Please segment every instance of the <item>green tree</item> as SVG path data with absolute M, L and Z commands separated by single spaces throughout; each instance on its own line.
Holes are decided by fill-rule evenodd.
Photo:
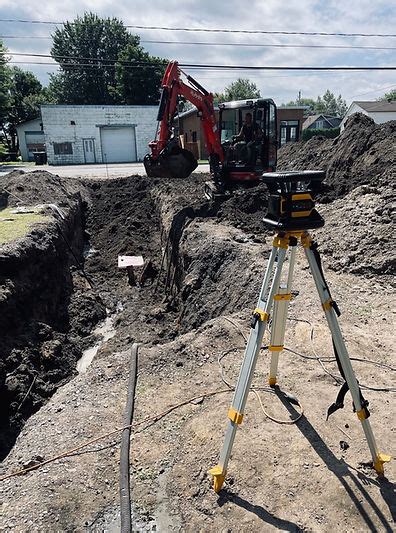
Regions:
M 347 106 L 345 101 L 340 94 L 336 99 L 334 94 L 327 89 L 323 96 L 318 96 L 316 101 L 314 110 L 316 114 L 323 114 L 342 117 L 344 116 L 347 110 Z
M 53 35 L 52 57 L 59 63 L 61 72 L 51 77 L 49 87 L 50 94 L 58 103 L 79 104 L 119 104 L 128 103 L 141 104 L 158 103 L 160 80 L 163 73 L 164 62 L 158 58 L 151 57 L 140 45 L 140 37 L 129 33 L 122 21 L 115 18 L 101 18 L 93 13 L 86 13 L 81 17 L 77 17 L 74 21 L 65 23 L 61 29 L 56 29 Z
M 4 135 L 4 130 L 6 118 L 9 111 L 10 103 L 11 105 L 9 92 L 10 84 L 10 70 L 7 64 L 7 59 L 6 55 L 7 51 L 1 40 L 0 42 L 0 128 Z
M 260 98 L 260 92 L 255 83 L 250 81 L 249 79 L 244 79 L 240 78 L 225 88 L 224 93 L 215 93 L 214 98 L 216 103 L 226 101 L 253 99 Z
M 384 94 L 382 97 L 378 98 L 379 101 L 384 100 L 388 101 L 392 101 L 396 100 L 396 89 L 393 89 L 393 90 L 389 92 Z
M 156 104 L 159 102 L 161 82 L 167 64 L 166 60 L 156 57 L 151 56 L 141 47 L 134 44 L 129 44 L 119 55 L 118 61 L 116 65 L 116 85 L 115 90 L 111 93 L 120 101 L 129 105 L 145 105 Z M 140 67 L 136 69 L 129 66 L 132 63 L 141 63 Z
M 44 92 L 40 82 L 32 72 L 25 71 L 17 67 L 13 67 L 9 69 L 10 76 L 9 91 L 10 105 L 5 120 L 4 129 L 6 141 L 10 151 L 18 151 L 18 143 L 16 130 L 16 126 L 20 123 L 37 117 L 40 113 L 40 104 L 47 100 L 45 90 Z
M 116 73 L 115 62 L 121 53 L 129 44 L 137 46 L 139 42 L 139 37 L 130 35 L 122 21 L 115 18 L 107 18 L 103 19 L 92 13 L 86 13 L 81 17 L 77 17 L 74 21 L 65 23 L 62 28 L 57 28 L 52 36 L 53 40 L 51 55 L 59 64 L 61 70 L 60 74 L 52 76 L 50 83 L 50 92 L 59 102 L 73 104 L 105 104 L 118 103 L 114 89 L 116 85 Z

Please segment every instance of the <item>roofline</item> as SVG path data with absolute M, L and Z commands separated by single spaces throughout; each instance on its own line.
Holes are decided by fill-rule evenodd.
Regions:
M 305 110 L 309 108 L 309 106 L 277 106 L 277 110 Z M 179 118 L 183 118 L 190 115 L 191 114 L 197 112 L 197 109 L 194 105 L 194 107 L 179 114 Z M 256 102 L 257 100 L 261 100 L 272 101 L 273 103 L 273 99 L 269 98 L 261 98 L 257 99 L 248 100 L 246 101 L 251 101 Z M 246 100 L 237 100 L 239 101 L 225 102 L 221 102 L 224 103 L 245 102 Z M 215 111 L 219 111 L 219 107 L 215 105 L 214 109 Z
M 363 109 L 368 112 L 374 111 L 377 112 L 389 112 L 389 110 L 383 110 L 379 111 L 377 110 L 381 105 L 382 104 L 384 105 L 396 103 L 396 100 L 390 100 L 392 101 L 384 100 L 382 101 L 352 101 L 352 102 L 347 111 L 348 112 L 351 107 L 355 104 L 362 109 Z M 375 106 L 375 108 L 373 109 L 366 109 L 362 106 L 365 104 L 370 104 Z
M 38 121 L 36 120 L 42 121 L 42 117 L 40 116 L 37 117 L 32 119 L 26 120 L 28 121 L 21 122 L 16 125 L 16 129 L 17 128 L 25 124 L 29 124 L 27 123 Z

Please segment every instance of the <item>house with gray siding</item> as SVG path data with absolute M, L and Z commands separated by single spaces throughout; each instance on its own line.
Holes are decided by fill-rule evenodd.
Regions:
M 312 115 L 307 118 L 304 122 L 302 126 L 303 130 L 308 129 L 326 129 L 335 128 L 339 127 L 342 119 L 340 117 L 336 117 L 331 115 L 319 114 L 315 114 L 317 115 Z
M 41 112 L 48 162 L 51 165 L 88 164 L 99 163 L 120 163 L 142 161 L 148 150 L 148 143 L 154 139 L 157 123 L 157 106 L 113 105 L 41 105 Z

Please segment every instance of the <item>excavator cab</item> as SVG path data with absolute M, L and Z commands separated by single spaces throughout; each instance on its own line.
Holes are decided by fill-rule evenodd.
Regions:
M 226 186 L 239 182 L 257 182 L 262 173 L 275 171 L 277 159 L 277 120 L 275 103 L 270 99 L 257 99 L 228 102 L 219 104 L 219 124 L 221 144 L 224 154 L 224 160 L 221 174 Z M 251 121 L 256 133 L 255 138 L 247 141 L 243 139 L 236 142 L 235 138 L 242 130 L 247 114 L 251 114 Z

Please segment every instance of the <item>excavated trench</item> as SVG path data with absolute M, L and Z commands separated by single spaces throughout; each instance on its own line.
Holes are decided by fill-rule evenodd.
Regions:
M 251 308 L 256 299 L 272 240 L 261 220 L 265 209 L 267 193 L 264 186 L 242 191 L 223 203 L 211 204 L 202 197 L 205 176 L 193 176 L 186 181 L 150 180 L 141 176 L 114 179 L 64 180 L 47 173 L 37 172 L 28 175 L 14 173 L 1 180 L 9 205 L 32 205 L 49 202 L 60 207 L 65 218 L 61 220 L 51 207 L 46 210 L 51 222 L 35 227 L 27 236 L 0 249 L 0 334 L 4 340 L 1 356 L 0 395 L 7 408 L 1 421 L 3 457 L 11 450 L 2 467 L 5 474 L 26 464 L 48 458 L 119 426 L 125 401 L 128 354 L 133 341 L 142 342 L 137 409 L 138 419 L 160 412 L 176 402 L 219 385 L 216 375 L 219 352 L 241 346 L 240 333 L 224 320 L 210 321 L 216 317 Z M 175 510 L 169 513 L 169 502 L 175 502 L 185 521 L 196 513 L 196 527 L 212 514 L 204 470 L 197 472 L 197 465 L 210 465 L 218 448 L 212 429 L 218 421 L 216 410 L 207 400 L 187 408 L 201 418 L 194 426 L 184 412 L 146 429 L 133 444 L 131 467 L 134 500 L 139 516 L 148 509 L 151 517 L 162 513 L 171 524 Z M 29 476 L 12 478 L 5 488 L 4 502 L 24 497 L 23 490 L 34 494 L 26 521 L 36 520 L 40 530 L 52 530 L 55 518 L 60 529 L 81 528 L 84 519 L 98 525 L 104 515 L 105 527 L 117 517 L 117 436 L 82 455 L 43 467 Z M 367 238 L 374 242 L 373 255 L 388 237 L 387 194 L 356 188 L 350 195 L 320 207 L 329 224 L 318 233 L 326 269 L 335 265 L 348 273 L 346 284 L 351 284 L 349 273 L 363 263 Z M 348 223 L 349 212 L 356 216 L 383 217 L 365 232 L 354 251 L 357 259 L 339 267 L 346 246 L 342 243 L 331 248 L 325 242 L 336 238 L 339 224 L 343 224 L 345 239 L 353 239 L 357 230 Z M 135 271 L 134 279 L 117 266 L 118 255 L 143 255 L 146 267 Z M 378 271 L 386 278 L 393 268 L 387 259 L 382 256 L 357 273 L 381 281 Z M 305 383 L 306 368 L 291 362 L 298 377 L 286 384 L 300 396 L 299 383 Z M 89 349 L 93 360 L 85 375 L 78 376 L 77 364 Z M 317 417 L 321 417 L 334 392 L 329 382 Z M 11 505 L 3 518 L 8 530 L 23 512 L 11 513 Z M 309 380 L 322 387 L 324 379 L 313 362 Z M 228 359 L 226 370 L 232 377 L 239 365 L 238 351 L 232 364 Z M 252 464 L 270 464 L 271 456 L 262 461 L 256 456 Z M 32 413 L 32 417 L 14 446 L 15 439 Z M 262 433 L 253 434 L 256 444 L 262 440 Z M 309 274 L 303 271 L 301 285 L 306 283 Z M 272 439 L 278 434 L 266 426 Z M 248 324 L 249 310 L 242 315 Z M 156 495 L 156 478 L 161 484 Z M 295 304 L 302 311 L 300 298 Z M 302 478 L 299 468 L 295 480 Z M 339 208 L 344 215 L 337 218 Z
M 235 199 L 228 200 L 228 205 L 212 204 L 203 199 L 203 178 L 197 178 L 184 182 L 152 181 L 140 176 L 118 179 L 69 182 L 44 172 L 34 172 L 27 183 L 23 172 L 8 175 L 4 188 L 8 191 L 6 201 L 9 206 L 55 203 L 61 214 L 52 206 L 44 208 L 51 222 L 36 227 L 23 238 L 3 247 L 0 257 L 1 294 L 0 305 L 0 331 L 2 338 L 0 377 L 0 397 L 3 407 L 0 420 L 1 435 L 0 450 L 2 459 L 7 455 L 27 419 L 40 408 L 57 389 L 89 365 L 98 350 L 123 350 L 134 340 L 150 345 L 173 339 L 227 310 L 236 310 L 248 305 L 256 287 L 253 271 L 247 279 L 243 274 L 241 285 L 250 288 L 240 293 L 226 286 L 224 277 L 238 275 L 247 265 L 238 261 L 239 233 L 252 219 L 251 241 L 262 242 L 254 215 L 261 215 L 264 191 L 254 191 L 247 197 L 242 210 L 236 208 Z M 126 271 L 117 268 L 118 255 L 142 255 L 145 261 L 145 269 L 136 271 L 134 281 L 129 279 Z M 223 221 L 234 223 L 235 229 L 224 239 Z M 209 229 L 201 221 L 211 221 Z
M 260 252 L 264 264 L 269 249 L 264 243 L 269 234 L 261 222 L 268 193 L 263 185 L 237 193 L 225 202 L 215 204 L 205 201 L 202 192 L 206 176 L 194 176 L 187 180 L 153 180 L 140 176 L 116 179 L 82 181 L 62 179 L 45 172 L 30 173 L 28 182 L 23 173 L 15 172 L 3 178 L 3 204 L 29 206 L 48 202 L 52 206 L 44 208 L 50 219 L 49 223 L 36 227 L 23 238 L 2 247 L 0 257 L 0 332 L 2 339 L 0 367 L 0 397 L 3 407 L 0 417 L 0 457 L 7 455 L 26 420 L 43 405 L 54 392 L 77 373 L 77 366 L 84 371 L 98 350 L 124 350 L 134 341 L 150 345 L 167 341 L 198 327 L 212 318 L 250 306 L 256 295 L 262 271 L 251 265 L 248 254 Z M 329 225 L 317 233 L 322 240 L 329 235 L 328 226 L 334 225 L 335 234 L 343 230 L 338 227 L 347 224 L 350 213 L 369 216 L 371 224 L 366 224 L 361 237 L 351 247 L 353 252 L 344 257 L 344 246 L 324 246 L 329 267 L 361 274 L 390 276 L 394 271 L 395 259 L 377 251 L 390 239 L 390 217 L 386 210 L 391 193 L 385 189 L 381 194 L 371 187 L 357 187 L 349 196 L 322 207 L 330 220 Z M 142 255 L 145 261 L 144 271 L 137 271 L 132 284 L 125 271 L 117 268 L 118 255 Z M 368 248 L 375 260 L 363 263 Z M 336 217 L 340 203 L 345 217 Z M 356 228 L 351 239 L 360 231 Z

